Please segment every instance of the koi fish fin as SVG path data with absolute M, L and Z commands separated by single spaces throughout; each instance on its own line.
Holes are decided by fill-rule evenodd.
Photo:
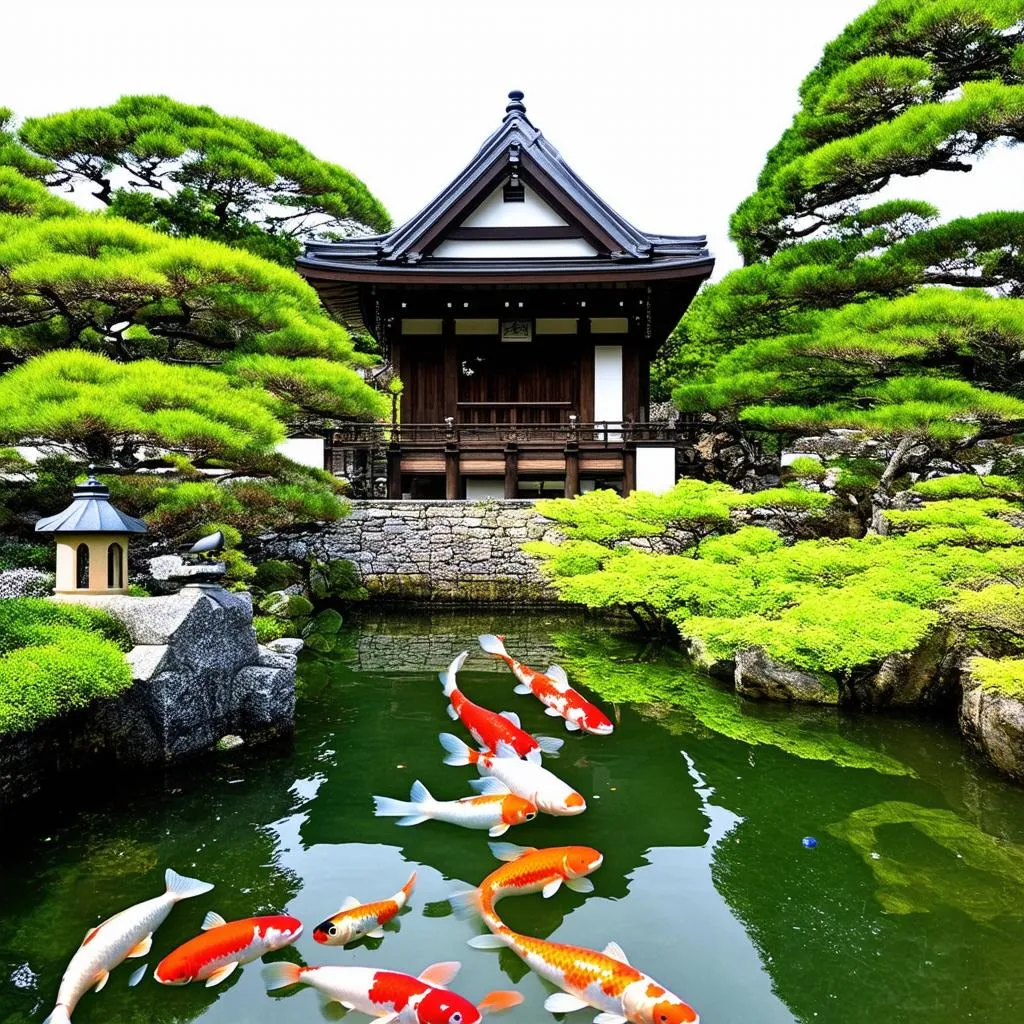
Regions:
M 443 988 L 453 980 L 461 968 L 461 961 L 449 961 L 436 963 L 429 966 L 417 976 L 419 980 L 436 987 Z
M 128 986 L 132 988 L 136 987 L 142 980 L 145 975 L 148 968 L 148 963 L 140 966 L 137 970 L 133 972 L 129 979 Z
M 57 1005 L 51 1013 L 43 1022 L 43 1024 L 71 1024 L 71 1019 L 66 1007 L 62 1005 Z
M 558 891 L 562 884 L 562 878 L 556 878 L 542 887 L 542 894 L 544 898 L 549 898 L 554 895 Z
M 495 753 L 498 758 L 513 758 L 518 759 L 518 755 L 513 746 L 505 741 L 499 741 Z
M 126 954 L 126 958 L 136 958 L 144 956 L 148 954 L 152 947 L 152 933 L 151 932 Z
M 502 843 L 488 843 L 489 847 L 493 855 L 500 861 L 509 862 L 514 861 L 527 854 L 536 852 L 538 848 L 518 845 L 511 843 L 506 842 Z
M 521 721 L 519 717 L 515 712 L 507 711 L 503 711 L 499 713 L 500 717 L 504 718 L 517 728 L 521 728 Z
M 201 925 L 201 930 L 205 931 L 213 928 L 222 926 L 226 924 L 225 918 L 213 911 L 209 911 L 205 916 Z
M 548 996 L 544 1003 L 544 1007 L 548 1012 L 563 1014 L 570 1013 L 586 1007 L 590 1004 L 572 995 L 564 992 L 556 992 Z
M 565 725 L 566 730 L 571 732 L 575 732 L 580 730 L 579 724 L 575 722 L 570 720 L 566 720 Z
M 413 871 L 401 891 L 405 899 L 408 899 L 412 892 L 415 885 L 417 876 L 415 871 Z
M 452 661 L 446 671 L 439 673 L 439 679 L 442 683 L 444 696 L 450 696 L 456 690 L 456 676 L 468 657 L 468 651 L 463 651 Z
M 478 641 L 483 651 L 498 657 L 507 657 L 507 652 L 504 644 L 502 640 L 499 636 L 490 634 L 478 636 Z
M 399 1017 L 398 1013 L 393 1012 L 385 1015 L 374 1018 L 376 1024 L 397 1024 Z
M 93 991 L 97 993 L 103 990 L 109 979 L 109 972 L 105 970 L 100 970 L 93 980 L 97 982 Z
M 489 933 L 485 934 L 479 935 L 467 940 L 467 944 L 473 948 L 480 950 L 494 950 L 504 948 L 506 944 L 499 936 Z
M 525 755 L 525 760 L 533 764 L 541 765 L 542 761 L 541 752 L 539 748 L 534 748 Z
M 603 954 L 628 966 L 630 962 L 622 949 L 615 941 L 610 941 L 603 950 Z
M 504 835 L 509 829 L 509 825 L 504 823 L 491 827 L 488 831 L 488 835 L 495 838 Z
M 385 935 L 384 928 L 379 926 L 365 933 L 367 937 L 375 939 L 383 939 Z
M 480 913 L 479 889 L 474 888 L 453 894 L 448 897 L 448 901 L 455 915 L 461 918 L 470 918 Z
M 570 684 L 567 676 L 564 670 L 560 666 L 552 664 L 548 666 L 544 673 L 554 684 L 560 692 L 564 692 L 570 688 Z
M 104 922 L 99 925 L 93 927 L 88 930 L 81 943 L 82 946 L 86 945 L 96 934 L 106 922 Z
M 531 694 L 532 692 L 531 688 L 526 684 L 519 683 L 514 687 L 513 692 L 517 694 L 524 695 Z
M 481 795 L 506 795 L 511 792 L 507 786 L 497 778 L 487 776 L 473 781 L 469 784 Z
M 551 756 L 557 755 L 564 744 L 565 739 L 545 736 L 537 736 L 536 739 L 539 748 L 542 752 Z
M 345 898 L 340 907 L 338 913 L 344 913 L 360 905 L 360 901 L 354 896 L 349 896 Z
M 545 714 L 550 717 L 562 717 L 561 712 L 556 709 L 552 707 L 545 707 Z
M 459 714 L 451 704 L 449 704 L 446 709 L 448 715 L 451 720 L 456 721 L 459 719 Z
M 415 805 L 420 805 L 434 802 L 433 798 L 423 783 L 419 780 L 415 780 L 410 789 L 410 802 Z
M 521 1004 L 524 1000 L 524 996 L 517 991 L 500 990 L 488 993 L 481 1002 L 477 1004 L 477 1008 L 481 1015 L 485 1015 L 500 1012 Z
M 586 894 L 594 891 L 594 883 L 588 878 L 584 877 L 582 878 L 568 879 L 565 883 L 568 888 L 574 892 Z
M 215 970 L 206 980 L 205 987 L 209 988 L 214 987 L 225 980 L 236 970 L 239 965 L 238 961 L 233 961 Z
M 603 1012 L 594 1017 L 594 1024 L 628 1024 L 628 1018 L 619 1014 L 607 1012 Z
M 431 820 L 428 814 L 410 814 L 400 818 L 396 821 L 396 825 L 403 827 L 410 827 Z
M 375 816 L 388 816 L 401 818 L 399 824 L 409 825 L 428 820 L 428 816 L 421 814 L 418 806 L 405 801 L 374 795 L 373 799 L 375 807 Z
M 299 983 L 303 968 L 297 964 L 287 961 L 278 961 L 265 966 L 261 972 L 265 987 L 268 992 L 287 987 Z
M 180 875 L 169 867 L 165 873 L 166 892 L 172 896 L 175 902 L 207 893 L 213 889 L 214 885 L 200 880 Z
M 452 734 L 443 733 L 439 735 L 439 740 L 443 748 L 448 752 L 448 756 L 443 760 L 446 765 L 457 766 L 471 764 L 470 749 L 466 743 Z

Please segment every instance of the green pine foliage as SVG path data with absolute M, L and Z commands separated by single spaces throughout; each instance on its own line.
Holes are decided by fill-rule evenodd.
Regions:
M 120 215 L 170 234 L 206 238 L 227 243 L 289 266 L 300 251 L 300 240 L 331 237 L 357 230 L 386 230 L 391 224 L 386 210 L 359 179 L 340 166 L 317 158 L 292 138 L 241 118 L 222 115 L 208 107 L 183 104 L 165 96 L 126 96 L 107 107 L 74 110 L 25 120 L 18 133 L 18 158 L 51 186 L 82 188 Z M 0 162 L 6 163 L 3 136 L 0 130 Z
M 0 735 L 21 732 L 49 719 L 86 705 L 99 698 L 115 696 L 131 686 L 132 674 L 122 653 L 132 647 L 124 627 L 104 613 L 84 606 L 63 605 L 40 599 L 9 599 L 0 602 Z
M 983 689 L 996 694 L 1024 701 L 1024 659 L 1018 658 L 993 659 L 982 657 L 977 657 L 971 660 L 970 670 L 972 675 L 981 685 Z

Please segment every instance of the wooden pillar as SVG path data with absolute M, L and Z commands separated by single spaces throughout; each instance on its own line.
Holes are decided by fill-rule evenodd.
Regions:
M 506 499 L 515 499 L 518 495 L 518 445 L 510 443 L 506 445 L 504 453 L 505 457 L 504 495 Z
M 387 496 L 389 500 L 401 500 L 402 496 L 401 463 L 401 449 L 397 443 L 392 443 L 387 450 Z
M 635 445 L 627 443 L 624 447 L 623 452 L 623 496 L 627 496 L 636 490 L 636 452 Z
M 565 460 L 565 482 L 564 489 L 566 497 L 574 497 L 580 493 L 579 482 L 579 449 L 578 444 L 571 442 L 566 445 L 564 456 Z
M 458 444 L 450 441 L 445 447 L 446 500 L 460 500 L 460 473 Z
M 457 341 L 455 335 L 455 322 L 453 317 L 445 317 L 442 321 L 443 363 L 442 399 L 443 415 L 452 417 L 458 421 L 458 398 L 459 370 L 457 356 Z

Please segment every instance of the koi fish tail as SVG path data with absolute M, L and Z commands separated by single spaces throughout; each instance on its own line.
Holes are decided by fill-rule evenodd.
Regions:
M 283 988 L 300 983 L 303 968 L 296 964 L 286 961 L 278 961 L 265 966 L 261 972 L 265 987 L 268 992 Z
M 439 679 L 443 687 L 443 692 L 445 696 L 450 697 L 457 687 L 456 679 L 458 671 L 460 671 L 468 657 L 468 651 L 463 651 L 452 661 L 446 671 L 439 673 Z
M 483 651 L 500 658 L 508 659 L 509 657 L 502 638 L 492 634 L 478 636 L 479 644 Z
M 70 1024 L 71 1018 L 67 1008 L 62 1004 L 58 1004 L 42 1024 Z
M 435 802 L 425 786 L 417 779 L 410 788 L 410 801 L 403 801 L 387 797 L 373 796 L 375 808 L 375 816 L 390 816 L 399 818 L 398 826 L 410 826 L 430 820 L 430 814 L 426 813 L 427 807 Z M 415 879 L 414 874 L 408 884 L 410 888 Z
M 564 744 L 564 739 L 546 736 L 537 736 L 535 738 L 541 751 L 550 756 L 557 755 Z
M 476 764 L 479 759 L 479 753 L 473 750 L 463 741 L 452 734 L 443 733 L 438 736 L 442 747 L 448 752 L 448 756 L 443 760 L 446 765 L 457 766 L 462 766 L 470 764 Z
M 455 893 L 448 897 L 448 901 L 455 915 L 461 918 L 468 918 L 481 915 L 482 910 L 481 897 L 481 892 L 479 888 L 475 888 Z
M 401 890 L 401 898 L 402 902 L 407 901 L 411 894 L 415 885 L 416 879 L 416 873 L 413 872 Z
M 207 893 L 213 889 L 215 885 L 193 878 L 181 875 L 169 867 L 165 873 L 166 892 L 172 896 L 175 902 Z

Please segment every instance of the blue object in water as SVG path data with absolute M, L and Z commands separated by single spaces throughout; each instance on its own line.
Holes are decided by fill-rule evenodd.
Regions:
M 817 845 L 817 839 L 809 836 L 802 839 L 802 845 L 806 848 L 815 848 Z

